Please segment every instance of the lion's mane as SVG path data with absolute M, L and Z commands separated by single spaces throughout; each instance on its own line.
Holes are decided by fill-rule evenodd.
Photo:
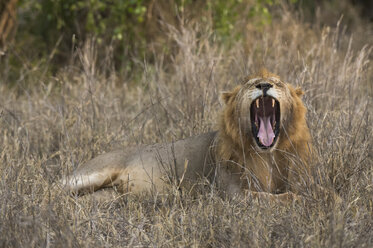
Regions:
M 299 175 L 304 175 L 310 172 L 307 161 L 308 161 L 312 150 L 311 145 L 311 136 L 306 121 L 306 109 L 301 99 L 303 92 L 300 88 L 295 88 L 286 82 L 286 86 L 290 93 L 290 99 L 287 99 L 290 103 L 287 108 L 281 110 L 282 120 L 279 139 L 275 149 L 271 152 L 276 161 L 276 165 L 281 173 L 286 177 L 288 182 L 293 183 L 294 180 L 299 180 Z M 241 124 L 242 114 L 240 110 L 240 106 L 243 102 L 240 98 L 245 95 L 242 91 L 246 89 L 241 85 L 236 87 L 233 91 L 224 93 L 222 97 L 225 104 L 223 111 L 220 117 L 219 124 L 217 152 L 217 158 L 224 163 L 232 172 L 241 173 L 245 170 L 253 172 L 253 167 L 262 161 L 262 156 L 255 148 L 254 140 L 251 133 L 246 131 Z M 278 76 L 263 70 L 258 74 L 245 79 L 245 83 L 252 78 L 275 78 L 281 80 Z M 254 176 L 265 179 L 266 175 L 257 175 L 259 173 L 265 173 L 265 170 L 256 170 Z M 276 189 L 269 189 L 269 191 L 275 191 Z

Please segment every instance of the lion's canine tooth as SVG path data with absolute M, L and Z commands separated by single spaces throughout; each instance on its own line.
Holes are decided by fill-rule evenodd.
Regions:
M 275 100 L 273 99 L 272 99 L 272 106 L 273 108 L 275 104 Z
M 259 99 L 256 99 L 256 107 L 259 108 Z

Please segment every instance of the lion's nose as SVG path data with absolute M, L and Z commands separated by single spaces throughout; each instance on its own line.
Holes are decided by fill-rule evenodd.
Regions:
M 263 95 L 266 96 L 266 92 L 272 87 L 274 86 L 268 83 L 262 83 L 257 85 L 256 84 L 256 88 L 261 89 L 263 91 Z
M 271 84 L 267 83 L 263 83 L 259 84 L 255 87 L 262 90 L 266 90 L 265 89 L 267 90 L 272 87 L 273 87 Z

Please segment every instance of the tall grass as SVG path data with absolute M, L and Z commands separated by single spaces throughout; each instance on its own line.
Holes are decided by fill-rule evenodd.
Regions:
M 371 62 L 372 46 L 368 38 L 348 33 L 338 21 L 334 27 L 312 28 L 284 10 L 281 18 L 259 32 L 248 25 L 245 37 L 228 48 L 216 42 L 212 28 L 185 24 L 180 27 L 167 26 L 167 37 L 176 52 L 171 58 L 155 51 L 156 61 L 134 60 L 144 71 L 138 78 L 118 76 L 111 65 L 110 46 L 106 58 L 97 58 L 97 46 L 94 39 L 73 54 L 79 62 L 60 70 L 56 76 L 33 76 L 35 71 L 43 68 L 29 68 L 12 89 L 0 84 L 0 247 L 68 247 L 139 246 L 176 247 L 180 246 L 209 247 L 301 247 L 370 247 L 373 243 L 372 89 L 373 70 Z M 95 196 L 73 197 L 58 188 L 58 180 L 89 159 L 110 149 L 144 143 L 167 142 L 215 129 L 221 104 L 219 92 L 233 88 L 241 78 L 263 66 L 281 76 L 283 80 L 302 87 L 306 92 L 304 100 L 308 110 L 308 121 L 316 150 L 313 173 L 316 180 L 325 188 L 335 189 L 343 200 L 342 206 L 336 207 L 329 200 L 310 193 L 308 202 L 285 205 L 254 201 L 243 197 L 224 198 L 205 192 L 195 197 L 175 193 L 162 197 L 155 194 L 114 196 L 107 201 L 98 201 Z

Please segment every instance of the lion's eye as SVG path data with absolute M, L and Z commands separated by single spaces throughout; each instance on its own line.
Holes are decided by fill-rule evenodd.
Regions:
M 284 84 L 281 82 L 274 82 L 275 86 L 282 88 L 284 87 Z

